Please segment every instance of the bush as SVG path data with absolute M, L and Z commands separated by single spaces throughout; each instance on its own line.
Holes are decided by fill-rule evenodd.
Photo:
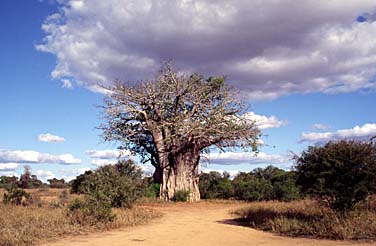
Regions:
M 68 207 L 68 214 L 71 218 L 73 222 L 81 224 L 87 224 L 94 225 L 98 222 L 105 223 L 113 221 L 117 217 L 112 212 L 111 203 L 105 195 L 99 192 L 97 192 L 90 195 L 85 196 L 84 200 L 76 199 L 71 202 Z
M 187 202 L 188 198 L 188 197 L 190 193 L 191 192 L 183 190 L 180 190 L 176 191 L 172 200 L 176 202 Z
M 7 190 L 18 187 L 18 183 L 19 183 L 18 177 L 14 176 L 1 176 L 0 179 L 0 188 L 9 189 Z
M 296 157 L 297 184 L 301 187 L 302 192 L 312 196 L 339 212 L 346 212 L 353 209 L 356 204 L 375 192 L 376 184 L 376 145 L 372 143 L 342 140 L 343 141 L 333 141 L 329 142 L 323 146 L 311 146 L 298 157 Z
M 153 198 L 157 198 L 159 195 L 160 188 L 160 184 L 154 183 L 150 184 L 145 190 L 145 196 L 148 197 Z
M 6 204 L 20 205 L 27 206 L 32 204 L 33 203 L 33 199 L 31 195 L 24 190 L 22 189 L 17 188 L 13 188 L 8 190 L 7 191 L 3 196 L 3 203 Z
M 251 174 L 253 173 L 241 173 L 234 179 L 233 183 L 235 192 L 235 197 L 240 200 L 252 201 L 269 200 L 272 198 L 272 191 L 273 187 L 272 187 L 271 183 L 264 179 L 258 178 Z
M 208 173 L 204 173 L 200 175 L 199 180 L 199 184 L 200 194 L 201 198 L 206 199 L 227 199 L 233 196 L 233 187 L 230 179 L 229 178 L 230 176 L 226 172 L 221 175 L 220 173 L 212 171 L 213 172 Z
M 98 169 L 83 176 L 79 176 L 80 182 L 72 181 L 78 186 L 74 188 L 81 193 L 92 195 L 98 193 L 103 194 L 110 203 L 112 207 L 131 207 L 137 198 L 141 196 L 143 192 L 142 181 L 142 171 L 130 160 L 121 160 L 115 165 L 109 165 L 101 167 Z

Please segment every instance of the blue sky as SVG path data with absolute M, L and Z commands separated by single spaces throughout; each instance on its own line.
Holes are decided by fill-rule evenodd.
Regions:
M 95 83 L 110 83 L 116 78 L 124 80 L 135 80 L 151 78 L 163 60 L 171 59 L 182 72 L 198 71 L 206 75 L 219 74 L 228 74 L 228 82 L 241 90 L 244 96 L 250 103 L 252 113 L 248 116 L 257 121 L 263 130 L 265 146 L 261 148 L 261 153 L 257 158 L 243 153 L 230 153 L 219 156 L 213 153 L 210 164 L 203 170 L 246 171 L 270 164 L 284 168 L 291 166 L 290 151 L 298 153 L 309 145 L 336 139 L 347 138 L 366 139 L 376 134 L 375 84 L 376 66 L 376 20 L 374 12 L 376 8 L 374 1 L 353 1 L 346 4 L 338 0 L 330 4 L 308 0 L 304 2 L 266 1 L 257 4 L 242 0 L 213 2 L 207 1 L 177 1 L 173 3 L 162 0 L 154 4 L 150 1 L 79 1 L 2 0 L 0 4 L 1 55 L 0 60 L 0 175 L 21 174 L 25 164 L 30 165 L 33 172 L 43 179 L 55 177 L 69 179 L 89 168 L 95 168 L 100 164 L 112 162 L 117 154 L 115 143 L 104 143 L 95 127 L 101 123 L 100 110 L 95 106 L 101 104 L 103 96 Z

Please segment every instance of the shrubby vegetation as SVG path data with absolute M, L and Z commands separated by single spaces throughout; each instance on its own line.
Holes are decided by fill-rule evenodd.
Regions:
M 300 187 L 302 192 L 311 196 L 326 204 L 328 206 L 340 212 L 346 212 L 353 209 L 356 204 L 365 199 L 376 191 L 376 144 L 371 142 L 349 141 L 344 140 L 329 142 L 323 146 L 312 146 L 302 153 L 301 157 L 296 157 L 297 183 Z
M 241 224 L 264 230 L 291 236 L 306 236 L 320 238 L 355 240 L 376 240 L 376 198 L 370 198 L 368 201 L 364 201 L 355 206 L 355 209 L 344 216 L 314 200 L 303 200 L 288 202 L 269 201 L 267 202 L 255 202 L 251 203 L 245 207 L 234 212 Z
M 135 207 L 131 209 L 111 209 L 111 216 L 115 219 L 107 220 L 101 218 L 108 218 L 106 214 L 95 213 L 98 217 L 81 213 L 86 211 L 74 210 L 76 211 L 68 214 L 68 208 L 63 205 L 68 201 L 71 201 L 80 196 L 59 190 L 55 189 L 36 189 L 27 191 L 33 198 L 33 203 L 28 206 L 16 206 L 11 203 L 6 204 L 0 203 L 0 246 L 9 246 L 14 245 L 21 246 L 38 245 L 42 242 L 48 240 L 56 240 L 67 235 L 81 235 L 84 233 L 99 231 L 146 223 L 156 217 L 161 215 L 154 211 Z M 92 202 L 88 208 L 97 206 L 97 202 Z M 39 196 L 42 200 L 36 203 L 34 198 Z M 94 207 L 93 211 L 102 211 Z M 0 195 L 2 195 L 3 190 L 0 190 Z M 86 201 L 81 199 L 79 203 Z M 86 220 L 78 220 L 80 218 Z
M 270 200 L 291 201 L 300 198 L 298 187 L 295 184 L 295 173 L 291 171 L 287 171 L 271 166 L 264 168 L 258 168 L 248 173 L 240 173 L 232 180 L 230 179 L 230 175 L 226 172 L 221 175 L 220 173 L 216 172 L 205 173 L 201 174 L 199 185 L 201 196 L 204 199 L 225 199 L 234 198 L 239 200 L 254 201 L 266 201 Z
M 19 188 L 9 188 L 11 189 L 7 189 L 7 191 L 3 196 L 3 203 L 5 204 L 20 205 L 27 206 L 32 204 L 33 203 L 33 199 L 31 195 L 24 190 Z
M 58 179 L 54 178 L 52 179 L 48 179 L 49 184 L 44 183 L 40 180 L 39 180 L 37 176 L 32 174 L 30 166 L 26 165 L 24 167 L 24 172 L 19 178 L 15 176 L 0 176 L 0 188 L 8 189 L 15 188 L 27 189 L 44 188 L 65 188 L 69 187 L 69 186 L 68 182 L 67 184 L 64 179 Z
M 202 173 L 199 178 L 199 184 L 200 194 L 202 199 L 228 199 L 232 197 L 234 192 L 233 186 L 229 174 L 225 172 L 222 174 L 213 171 L 209 173 Z
M 102 196 L 104 201 L 106 201 L 113 207 L 131 207 L 135 200 L 140 197 L 143 193 L 142 171 L 138 168 L 132 160 L 120 160 L 116 165 L 108 165 L 101 167 L 96 170 L 89 172 L 79 176 L 74 180 L 72 182 L 72 191 L 90 196 Z

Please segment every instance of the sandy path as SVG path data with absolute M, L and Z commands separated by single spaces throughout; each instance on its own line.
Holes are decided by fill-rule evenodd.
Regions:
M 249 228 L 230 224 L 226 221 L 232 218 L 228 211 L 245 205 L 233 204 L 200 204 L 189 205 L 171 205 L 157 206 L 156 209 L 165 213 L 163 217 L 147 225 L 101 233 L 92 234 L 85 236 L 67 238 L 57 242 L 44 244 L 54 246 L 119 246 L 123 245 L 126 246 L 135 245 L 139 246 L 150 245 L 155 246 L 164 245 L 162 246 L 170 245 L 187 246 L 191 245 L 198 246 L 218 245 L 235 246 L 251 245 L 276 246 L 313 245 L 317 246 L 336 245 L 375 245 L 375 243 L 362 243 L 346 242 L 325 240 L 301 239 L 277 236 L 269 233 L 259 231 Z

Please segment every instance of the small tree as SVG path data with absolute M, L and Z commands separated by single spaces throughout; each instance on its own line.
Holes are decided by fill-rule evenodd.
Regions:
M 364 200 L 370 194 L 375 192 L 376 176 L 376 144 L 350 140 L 342 140 L 340 141 L 333 141 L 329 142 L 323 146 L 311 146 L 302 153 L 300 157 L 296 157 L 297 184 L 301 187 L 302 192 L 313 196 L 324 202 L 332 208 L 338 211 L 345 212 L 351 210 L 357 202 Z
M 19 183 L 19 187 L 24 189 L 27 188 L 32 188 L 32 184 L 31 179 L 32 181 L 31 174 L 31 170 L 30 166 L 26 165 L 24 167 L 24 172 L 20 177 Z
M 98 169 L 83 176 L 79 176 L 80 180 L 80 184 L 77 190 L 82 193 L 92 196 L 99 194 L 104 197 L 100 199 L 106 199 L 112 207 L 131 207 L 134 201 L 143 194 L 142 171 L 136 166 L 132 160 L 120 160 L 116 165 L 108 165 L 98 168 Z

